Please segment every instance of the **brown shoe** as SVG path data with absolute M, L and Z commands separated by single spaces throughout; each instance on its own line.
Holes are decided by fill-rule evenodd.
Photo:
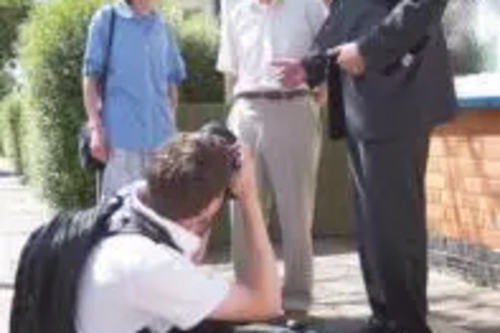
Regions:
M 285 321 L 285 326 L 290 329 L 297 332 L 301 332 L 306 331 L 310 328 L 312 321 L 307 310 L 286 310 L 285 313 L 286 323 Z
M 288 319 L 300 321 L 307 321 L 308 317 L 309 319 L 309 314 L 307 310 L 286 310 L 285 313 L 285 315 Z

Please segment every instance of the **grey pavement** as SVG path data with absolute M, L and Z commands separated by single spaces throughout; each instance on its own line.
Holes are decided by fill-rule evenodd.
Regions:
M 50 216 L 50 209 L 39 200 L 30 189 L 22 185 L 19 178 L 12 171 L 7 160 L 0 158 L 0 284 L 11 283 L 16 265 L 16 260 L 20 247 L 24 242 L 29 232 L 42 223 Z
M 356 254 L 351 240 L 333 239 L 325 239 L 316 241 L 315 274 L 314 293 L 315 297 L 312 313 L 317 319 L 317 326 L 321 332 L 351 332 L 362 323 L 369 312 L 367 306 Z M 500 291 L 471 285 L 458 277 L 431 269 L 429 288 L 431 310 L 430 321 L 435 333 L 500 333 Z M 5 160 L 0 159 L 0 333 L 7 333 L 10 301 L 12 294 L 12 284 L 18 253 L 28 233 L 51 216 L 51 211 L 35 196 L 31 190 L 21 184 L 18 177 L 12 173 Z M 218 254 L 209 267 L 229 277 L 232 273 L 226 254 Z

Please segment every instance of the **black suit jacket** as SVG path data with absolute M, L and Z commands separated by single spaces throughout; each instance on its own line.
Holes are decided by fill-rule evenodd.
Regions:
M 316 54 L 303 60 L 311 86 L 327 79 L 329 86 L 330 135 L 338 137 L 348 131 L 350 135 L 364 139 L 375 139 L 396 137 L 413 134 L 417 135 L 451 118 L 456 112 L 456 101 L 448 55 L 441 25 L 441 19 L 447 4 L 448 0 L 333 0 L 329 16 L 316 38 Z M 357 42 L 367 65 L 366 73 L 359 77 L 349 76 L 337 68 L 334 61 L 328 60 L 324 53 L 329 48 L 351 41 Z

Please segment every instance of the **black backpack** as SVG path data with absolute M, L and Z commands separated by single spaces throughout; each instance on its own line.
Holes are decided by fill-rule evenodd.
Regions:
M 124 219 L 117 224 L 109 218 L 122 206 L 123 198 L 117 197 L 95 207 L 80 211 L 71 211 L 61 212 L 48 223 L 34 230 L 22 250 L 16 273 L 14 291 L 10 317 L 10 333 L 76 333 L 75 320 L 79 283 L 87 258 L 94 247 L 103 239 L 119 233 L 139 233 L 151 239 L 157 243 L 163 243 L 175 249 L 180 251 L 168 233 L 164 229 L 144 218 Z

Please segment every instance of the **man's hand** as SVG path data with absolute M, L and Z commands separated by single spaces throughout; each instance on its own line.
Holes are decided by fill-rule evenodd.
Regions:
M 312 90 L 312 95 L 314 100 L 319 107 L 323 107 L 327 106 L 328 100 L 328 89 L 326 84 L 321 84 Z
M 109 150 L 107 145 L 107 141 L 102 126 L 94 125 L 89 127 L 90 135 L 90 147 L 92 156 L 103 163 L 107 161 L 108 157 Z
M 108 157 L 108 152 L 107 141 L 105 135 L 105 131 L 103 127 L 101 118 L 102 100 L 100 93 L 100 88 L 101 83 L 98 78 L 94 77 L 86 76 L 83 79 L 83 94 L 85 109 L 87 116 L 87 127 L 90 137 L 90 145 L 91 155 L 96 159 L 102 162 L 106 162 Z
M 306 73 L 302 63 L 300 59 L 290 58 L 285 58 L 281 59 L 277 59 L 270 64 L 275 68 L 276 72 L 275 73 L 276 77 L 281 83 L 284 87 L 289 88 L 295 88 L 302 84 L 306 81 Z
M 336 57 L 338 65 L 349 74 L 353 76 L 359 76 L 364 74 L 366 67 L 365 60 L 360 52 L 359 47 L 357 43 L 351 42 L 336 47 L 328 51 L 328 54 Z

